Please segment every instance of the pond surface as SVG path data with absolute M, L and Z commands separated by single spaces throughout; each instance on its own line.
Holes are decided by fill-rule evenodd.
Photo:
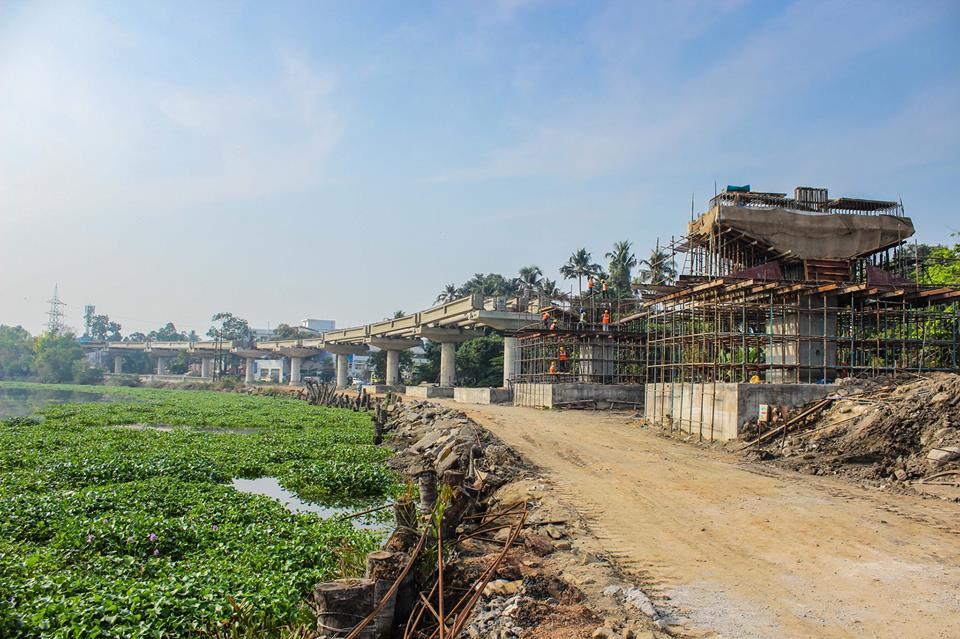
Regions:
M 82 403 L 110 401 L 108 397 L 100 393 L 55 389 L 11 388 L 0 387 L 0 419 L 29 416 L 48 406 L 67 403 Z
M 366 510 L 366 507 L 348 508 L 331 507 L 315 503 L 303 501 L 294 494 L 281 486 L 276 477 L 262 477 L 254 479 L 235 478 L 232 483 L 233 487 L 240 492 L 263 495 L 277 500 L 291 512 L 297 513 L 310 512 L 316 513 L 325 518 Z M 352 520 L 355 527 L 372 530 L 383 531 L 389 530 L 390 526 L 389 522 L 379 521 L 376 512 L 368 516 L 360 516 Z

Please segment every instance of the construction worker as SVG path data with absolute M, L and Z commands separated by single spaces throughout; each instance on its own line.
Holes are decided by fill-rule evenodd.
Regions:
M 586 329 L 586 321 L 587 317 L 586 313 L 585 308 L 581 306 L 579 310 L 579 316 L 578 320 L 577 329 L 581 331 Z
M 609 309 L 605 309 L 602 318 L 602 330 L 606 332 L 609 330 L 610 320 L 610 314 Z
M 550 320 L 550 316 L 549 312 L 545 311 L 544 311 L 542 315 L 542 320 L 543 328 L 545 329 L 549 328 Z
M 551 361 L 549 369 L 549 374 L 554 375 L 555 375 L 557 371 L 556 366 L 556 362 Z
M 553 331 L 557 331 L 558 329 L 558 323 L 556 319 L 554 319 L 551 324 L 550 326 L 550 330 Z
M 608 295 L 609 289 L 607 281 L 605 279 L 601 279 L 601 289 L 602 295 L 605 299 Z
M 587 287 L 588 291 L 588 295 L 592 295 L 593 294 L 594 286 L 594 281 L 592 277 L 593 276 L 588 276 Z
M 559 368 L 560 372 L 567 372 L 567 366 L 568 356 L 564 346 L 560 346 L 558 356 L 559 364 Z

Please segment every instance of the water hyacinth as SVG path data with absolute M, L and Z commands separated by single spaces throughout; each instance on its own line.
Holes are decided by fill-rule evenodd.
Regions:
M 343 558 L 363 555 L 379 544 L 375 534 L 311 514 L 291 515 L 282 504 L 263 496 L 239 493 L 228 484 L 232 478 L 278 477 L 281 484 L 299 497 L 330 505 L 359 498 L 381 500 L 396 488 L 395 477 L 384 470 L 389 451 L 371 445 L 373 431 L 369 415 L 313 406 L 297 400 L 209 392 L 97 388 L 120 401 L 62 405 L 45 409 L 45 422 L 0 429 L 0 593 L 0 637 L 161 637 L 204 636 L 230 607 L 229 596 L 264 614 L 251 636 L 277 636 L 277 629 L 298 619 L 303 601 L 317 582 L 358 574 L 363 570 Z M 165 433 L 114 427 L 130 423 L 168 424 L 179 427 Z M 196 426 L 238 430 L 199 431 Z M 78 541 L 88 552 L 75 552 Z

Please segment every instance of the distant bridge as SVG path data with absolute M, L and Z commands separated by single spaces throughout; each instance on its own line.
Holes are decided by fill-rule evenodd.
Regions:
M 347 356 L 368 352 L 371 346 L 386 351 L 386 386 L 398 386 L 400 352 L 422 344 L 424 338 L 441 345 L 440 387 L 453 387 L 456 381 L 455 356 L 457 344 L 484 334 L 482 329 L 487 328 L 504 334 L 504 386 L 517 369 L 519 351 L 513 334 L 539 321 L 539 304 L 535 301 L 529 303 L 515 298 L 487 297 L 475 294 L 397 318 L 355 327 L 331 330 L 315 336 L 292 339 L 259 341 L 250 346 L 228 341 L 201 341 L 91 342 L 82 345 L 87 349 L 108 353 L 113 356 L 114 373 L 123 373 L 123 353 L 142 352 L 155 356 L 158 376 L 165 374 L 168 359 L 182 352 L 201 358 L 201 378 L 211 378 L 213 361 L 218 352 L 228 352 L 246 359 L 246 383 L 253 383 L 253 360 L 265 357 L 290 358 L 290 385 L 300 384 L 301 379 L 301 365 L 304 358 L 327 352 L 336 355 L 336 381 L 339 388 L 347 387 Z

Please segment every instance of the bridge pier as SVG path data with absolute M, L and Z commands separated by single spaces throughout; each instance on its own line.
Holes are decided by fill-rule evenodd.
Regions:
M 158 376 L 167 374 L 167 356 L 157 356 L 156 373 Z
M 301 371 L 302 357 L 292 356 L 290 359 L 290 372 L 289 385 L 298 385 L 301 381 Z
M 348 359 L 349 355 L 345 353 L 336 353 L 336 383 L 338 389 L 343 389 L 347 387 L 348 383 Z
M 201 357 L 201 372 L 200 374 L 201 378 L 210 378 L 212 375 L 212 365 L 213 361 L 212 358 L 206 357 Z
M 399 369 L 400 351 L 396 350 L 386 350 L 386 359 L 385 382 L 387 386 L 395 386 L 399 384 Z
M 519 357 L 520 353 L 518 341 L 518 338 L 510 336 L 504 336 L 503 340 L 504 344 L 503 367 L 503 387 L 508 389 L 510 380 L 516 377 L 520 372 L 520 361 Z
M 245 360 L 245 384 L 252 384 L 255 382 L 254 371 L 254 358 L 248 357 Z
M 123 373 L 123 355 L 115 355 L 113 361 L 113 369 L 114 374 L 118 374 L 118 375 Z
M 441 350 L 440 373 L 439 385 L 442 387 L 451 387 L 455 386 L 456 380 L 456 369 L 455 367 L 457 342 L 441 342 Z

